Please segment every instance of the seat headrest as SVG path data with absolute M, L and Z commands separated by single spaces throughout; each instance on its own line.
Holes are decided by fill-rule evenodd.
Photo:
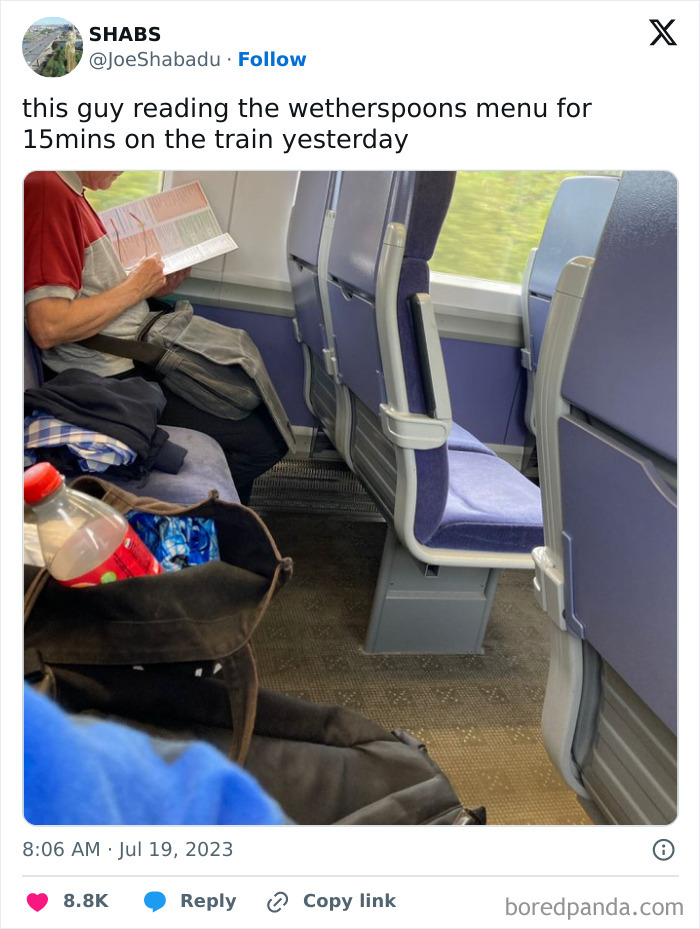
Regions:
M 376 295 L 376 276 L 382 243 L 387 225 L 392 222 L 402 223 L 408 230 L 406 257 L 427 261 L 432 256 L 451 198 L 456 176 L 454 172 L 349 172 L 344 174 L 338 200 L 337 213 L 329 261 L 329 273 L 347 286 L 370 296 Z
M 619 182 L 618 177 L 588 176 L 565 179 L 559 187 L 548 216 L 531 274 L 529 288 L 531 294 L 552 298 L 560 273 L 567 262 L 578 256 L 595 257 L 598 246 Z

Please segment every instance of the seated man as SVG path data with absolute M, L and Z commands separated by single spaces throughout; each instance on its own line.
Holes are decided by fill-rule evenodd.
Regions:
M 57 373 L 68 368 L 82 368 L 103 376 L 127 377 L 135 371 L 132 360 L 95 351 L 74 343 L 99 333 L 127 339 L 135 339 L 149 312 L 147 298 L 172 294 L 189 274 L 189 269 L 165 276 L 159 255 L 146 257 L 126 273 L 100 219 L 84 197 L 84 189 L 106 190 L 122 172 L 34 172 L 25 179 L 25 302 L 27 327 L 48 369 Z M 274 465 L 286 453 L 287 446 L 264 403 L 240 420 L 224 419 L 202 411 L 163 387 L 167 403 L 161 419 L 162 424 L 196 429 L 215 438 L 221 444 L 242 502 L 248 503 L 254 479 Z M 138 375 L 155 377 L 141 370 Z
M 125 726 L 64 713 L 58 706 L 25 685 L 24 712 L 24 816 L 33 825 L 183 825 L 282 824 L 289 822 L 275 801 L 270 798 L 250 775 L 232 763 L 213 747 L 199 742 L 174 742 L 151 738 Z

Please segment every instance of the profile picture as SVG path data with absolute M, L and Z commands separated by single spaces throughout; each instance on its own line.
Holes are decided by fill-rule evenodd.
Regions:
M 32 24 L 25 33 L 22 45 L 23 57 L 28 66 L 37 74 L 44 77 L 61 77 L 73 71 L 81 60 L 83 49 L 83 40 L 75 25 L 65 19 L 58 17 L 45 17 Z

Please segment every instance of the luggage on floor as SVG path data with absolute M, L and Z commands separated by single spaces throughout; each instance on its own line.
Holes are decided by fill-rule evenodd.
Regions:
M 282 557 L 262 520 L 252 510 L 211 497 L 189 508 L 138 497 L 100 480 L 80 477 L 73 486 L 106 501 L 117 510 L 211 518 L 216 524 L 221 560 L 178 571 L 80 589 L 63 588 L 40 569 L 29 568 L 25 607 L 25 677 L 72 713 L 87 713 L 117 720 L 168 739 L 202 739 L 215 745 L 255 776 L 295 823 L 306 824 L 484 824 L 484 810 L 465 811 L 447 779 L 417 740 L 398 729 L 390 733 L 365 717 L 344 707 L 316 704 L 259 689 L 251 638 L 273 597 L 291 575 L 291 559 Z

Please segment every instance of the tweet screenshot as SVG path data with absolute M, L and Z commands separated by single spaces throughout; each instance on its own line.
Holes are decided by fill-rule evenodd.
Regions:
M 0 929 L 215 929 L 569 929 L 700 929 L 698 538 L 700 10 L 697 0 L 202 0 L 0 1 L 0 390 L 1 596 Z

